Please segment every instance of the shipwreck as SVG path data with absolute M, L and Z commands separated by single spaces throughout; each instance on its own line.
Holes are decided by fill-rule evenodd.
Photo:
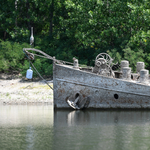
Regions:
M 43 54 L 39 56 L 41 56 L 53 60 L 53 85 L 54 97 L 53 95 L 54 103 L 54 108 L 57 109 L 63 108 L 66 109 L 70 108 L 75 109 L 89 109 L 102 108 L 106 109 L 113 108 L 113 109 L 118 108 L 137 108 L 141 109 L 142 108 L 147 109 L 145 108 L 150 108 L 150 90 L 149 75 L 149 71 L 145 69 L 145 65 L 144 62 L 137 62 L 136 73 L 132 73 L 131 69 L 129 66 L 129 61 L 125 60 L 121 61 L 120 65 L 113 64 L 113 60 L 107 53 L 101 53 L 96 57 L 95 62 L 95 67 L 85 67 L 80 66 L 77 59 L 73 57 L 73 63 L 62 61 L 50 56 L 39 50 L 34 49 L 30 48 L 24 48 L 23 50 L 31 62 L 35 54 L 28 51 L 32 51 L 30 50 Z M 116 66 L 120 66 L 120 69 L 116 70 L 115 69 Z

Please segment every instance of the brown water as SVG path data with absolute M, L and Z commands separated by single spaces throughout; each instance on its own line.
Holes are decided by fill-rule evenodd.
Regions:
M 145 150 L 150 149 L 150 111 L 70 111 L 72 110 L 64 111 L 53 111 L 53 107 L 51 105 L 39 106 L 21 106 L 0 106 L 0 150 L 52 150 L 112 150 Z

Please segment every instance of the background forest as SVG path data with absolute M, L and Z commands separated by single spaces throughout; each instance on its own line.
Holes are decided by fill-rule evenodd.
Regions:
M 124 59 L 128 60 L 130 63 L 130 67 L 135 68 L 137 61 L 144 61 L 146 65 L 146 68 L 150 70 L 150 4 L 149 0 L 75 0 L 5 0 L 1 0 L 0 15 L 0 72 L 3 72 L 7 73 L 15 71 L 20 72 L 24 74 L 29 65 L 29 64 L 23 52 L 23 48 L 29 48 L 30 30 L 32 26 L 34 29 L 34 36 L 35 42 L 34 47 L 43 51 L 52 56 L 56 56 L 57 59 L 68 61 L 72 62 L 72 58 L 74 57 L 78 58 L 80 64 L 85 64 L 89 66 L 94 64 L 95 56 L 102 52 L 105 52 L 111 55 L 111 57 L 115 59 L 115 62 L 119 62 Z M 47 75 L 52 74 L 52 63 L 50 60 L 39 58 L 35 58 L 34 64 L 41 73 Z

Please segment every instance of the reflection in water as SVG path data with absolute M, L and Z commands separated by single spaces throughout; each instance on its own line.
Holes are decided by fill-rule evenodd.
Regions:
M 58 150 L 100 150 L 98 149 L 107 150 L 141 150 L 145 150 L 150 149 L 150 111 L 91 111 L 87 110 L 83 111 L 61 110 L 53 112 L 52 106 L 0 106 L 0 150 L 6 149 L 17 150 Z
M 111 124 L 117 125 L 115 124 L 122 125 L 138 125 L 143 124 L 145 125 L 150 123 L 150 111 L 88 111 L 80 111 L 82 110 L 73 111 L 65 110 L 67 111 L 61 110 L 63 111 L 55 111 L 54 114 L 54 123 L 58 124 L 59 121 L 59 125 L 62 124 L 69 126 L 74 126 L 78 124 L 81 125 L 96 125 L 98 124 L 107 126 L 108 125 L 113 125 Z
M 27 125 L 27 127 L 30 123 L 30 126 L 40 126 L 47 125 L 45 126 L 53 125 L 53 109 L 52 105 L 35 105 L 37 106 L 31 105 L 5 105 L 7 106 L 0 105 L 0 126 L 18 126 Z
M 60 147 L 65 150 L 69 147 L 69 149 L 81 149 L 85 150 L 89 149 L 89 150 L 93 149 L 97 150 L 98 149 L 109 150 L 109 149 L 113 150 L 117 150 L 124 149 L 122 150 L 135 149 L 150 149 L 150 112 L 148 111 L 54 111 L 54 127 L 55 125 L 54 135 L 55 149 L 58 149 Z M 59 140 L 59 143 L 55 142 Z
M 46 149 L 50 149 L 52 148 L 53 140 L 53 107 L 51 106 L 0 106 L 0 149 L 22 150 L 26 149 L 27 150 L 33 149 L 37 150 Z

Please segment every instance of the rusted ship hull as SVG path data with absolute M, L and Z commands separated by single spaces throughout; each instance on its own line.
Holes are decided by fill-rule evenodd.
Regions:
M 28 48 L 24 48 L 23 50 L 30 62 L 34 68 L 36 71 L 36 69 L 30 60 L 33 60 L 35 54 L 27 52 L 31 50 L 43 54 L 41 55 L 36 55 L 53 60 L 53 88 L 49 87 L 54 90 L 54 108 L 71 108 L 75 109 L 94 108 L 140 108 L 138 109 L 145 108 L 150 108 L 150 81 L 149 70 L 146 70 L 144 62 L 137 62 L 136 73 L 132 73 L 131 69 L 129 66 L 129 61 L 125 60 L 121 60 L 121 65 L 115 64 L 113 63 L 113 59 L 106 53 L 101 53 L 96 56 L 95 63 L 95 67 L 82 67 L 78 64 L 78 60 L 75 58 L 73 58 L 73 63 L 63 61 L 55 59 L 55 58 L 48 55 L 42 51 L 36 49 Z M 42 79 L 41 75 L 37 72 Z M 65 65 L 69 63 L 71 65 Z M 115 67 L 120 66 L 117 68 Z
M 150 108 L 150 86 L 136 82 L 132 81 L 129 81 L 121 79 L 113 78 L 95 74 L 91 72 L 87 72 L 82 70 L 76 69 L 71 66 L 56 64 L 54 62 L 53 75 L 54 99 L 54 108 L 70 108 L 70 107 L 67 102 L 68 99 L 73 102 L 74 101 L 78 95 L 82 101 L 89 99 L 88 106 L 87 104 L 86 108 Z

